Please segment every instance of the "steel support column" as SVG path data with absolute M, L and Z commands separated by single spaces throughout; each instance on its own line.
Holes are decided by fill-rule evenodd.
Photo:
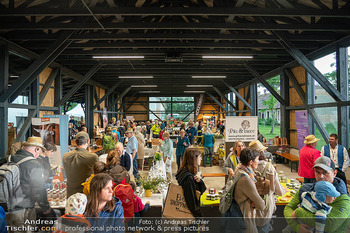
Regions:
M 286 106 L 281 105 L 281 112 L 280 110 L 281 116 L 280 115 L 281 123 L 281 128 L 280 126 L 281 132 L 281 137 L 286 137 L 288 142 L 290 143 L 290 112 L 291 111 L 287 110 Z M 285 71 L 287 70 L 284 70 L 284 72 L 280 74 L 280 85 L 282 96 L 286 101 L 287 105 L 289 105 L 289 80 L 287 75 Z M 305 100 L 305 96 L 304 94 L 304 98 Z
M 72 41 L 67 41 L 70 36 L 75 32 L 71 31 L 65 32 L 36 60 L 32 63 L 29 67 L 11 86 L 5 93 L 0 96 L 0 102 L 10 98 L 11 103 L 14 99 L 16 99 L 18 95 L 20 95 L 22 91 L 26 89 L 49 64 L 55 60 L 56 58 Z
M 92 67 L 84 76 L 81 80 L 80 79 L 71 90 L 59 101 L 54 105 L 56 106 L 63 105 L 64 103 L 68 101 L 71 96 L 80 88 L 97 72 L 102 65 L 102 63 L 104 62 L 100 61 Z
M 32 124 L 32 118 L 37 117 L 39 114 L 39 76 L 37 76 L 37 77 L 32 83 L 30 87 L 30 92 L 28 101 L 30 105 L 34 105 L 36 109 L 32 109 L 28 111 L 28 115 L 19 132 L 15 141 L 17 142 L 20 141 L 25 141 L 27 137 L 32 135 L 32 133 L 30 129 L 30 127 Z
M 341 93 L 345 99 L 345 101 L 349 101 L 349 86 L 348 63 L 348 59 L 347 48 L 343 47 L 337 47 L 336 55 L 337 75 L 337 88 Z M 338 119 L 338 128 L 339 144 L 343 145 L 345 148 L 349 148 L 349 106 L 342 106 L 338 105 L 337 109 Z
M 230 90 L 231 91 L 234 93 L 235 93 L 236 97 L 240 99 L 246 106 L 251 109 L 252 108 L 250 104 L 240 95 L 238 91 L 228 84 L 223 80 L 221 80 Z
M 320 84 L 331 97 L 338 101 L 338 100 L 343 101 L 345 100 L 341 93 L 326 79 L 318 69 L 314 66 L 312 62 L 293 45 L 285 34 L 278 32 L 273 32 L 281 39 L 280 43 L 286 50 L 298 63 L 304 67 L 307 72 L 311 74 L 314 79 Z
M 314 104 L 315 100 L 315 85 L 314 80 L 311 75 L 306 72 L 306 81 L 307 87 L 306 85 L 307 94 L 306 92 L 307 98 L 307 108 L 309 104 Z M 315 135 L 315 124 L 313 119 L 309 113 L 308 116 L 308 120 L 309 130 L 309 134 L 311 134 Z
M 85 85 L 85 120 L 89 135 L 90 135 L 90 139 L 93 138 L 94 120 L 94 107 L 93 109 L 94 103 L 94 86 L 89 85 Z M 101 127 L 103 127 L 102 125 Z
M 246 63 L 244 63 L 244 64 L 248 71 L 263 84 L 275 98 L 279 101 L 281 105 L 286 105 L 286 101 L 271 87 L 265 79 L 261 77 L 259 73 L 254 69 L 253 68 L 253 67 Z
M 0 101 L 3 105 L 0 108 L 0 158 L 4 156 L 6 154 L 8 147 L 8 100 L 6 99 L 2 101 Z M 0 96 L 6 92 L 8 88 L 9 74 L 9 52 L 7 44 L 4 44 L 0 45 Z
M 215 103 L 219 105 L 220 108 L 226 112 L 227 110 L 228 109 L 224 109 L 226 108 L 221 104 L 219 100 L 216 99 L 213 95 L 208 92 L 206 92 L 207 95 L 213 99 Z
M 250 102 L 251 109 L 250 107 L 251 116 L 258 116 L 258 111 L 257 94 L 257 84 L 252 84 L 254 85 L 250 85 L 250 101 L 251 103 Z M 249 107 L 250 106 L 246 105 L 247 106 Z
M 132 86 L 128 87 L 120 94 L 118 98 L 115 99 L 112 104 L 109 105 L 108 108 L 109 109 L 113 106 L 117 104 L 119 100 L 121 100 L 127 93 L 131 88 L 131 87 Z
M 214 86 L 213 85 L 213 89 L 225 100 L 226 103 L 227 101 L 228 105 L 230 105 L 234 110 L 238 110 L 238 108 L 230 101 L 228 99 L 219 89 Z M 227 107 L 226 109 L 228 109 Z
M 60 100 L 62 99 L 63 81 L 62 83 L 61 69 L 59 67 L 58 71 L 58 75 L 57 73 L 55 80 L 54 93 L 54 106 L 57 106 L 56 103 Z M 57 115 L 61 115 L 62 113 L 62 106 L 58 106 L 58 108 L 59 109 L 53 112 Z

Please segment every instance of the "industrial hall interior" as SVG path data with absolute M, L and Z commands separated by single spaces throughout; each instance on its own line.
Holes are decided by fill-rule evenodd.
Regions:
M 350 1 L 344 0 L 54 0 L 0 0 L 0 232 L 76 232 L 74 227 L 84 227 L 83 232 L 219 232 L 310 232 L 350 232 L 350 169 L 350 127 L 349 100 L 350 82 Z M 169 226 L 151 221 L 153 217 L 160 219 L 174 219 Z M 174 220 L 192 219 L 189 224 Z M 131 208 L 128 194 L 133 201 Z

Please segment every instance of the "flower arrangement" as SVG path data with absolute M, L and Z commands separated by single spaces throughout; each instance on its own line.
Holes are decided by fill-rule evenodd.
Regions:
M 156 177 L 152 178 L 150 176 L 146 176 L 141 178 L 141 183 L 144 189 L 147 190 L 156 190 L 160 184 L 164 184 L 168 185 L 168 181 L 167 180 L 160 177 Z
M 161 161 L 162 157 L 161 153 L 157 152 L 155 154 L 155 160 L 157 161 Z

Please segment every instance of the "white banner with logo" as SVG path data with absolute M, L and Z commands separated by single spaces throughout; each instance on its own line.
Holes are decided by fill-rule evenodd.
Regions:
M 249 142 L 255 140 L 257 140 L 258 128 L 258 116 L 227 116 L 226 119 L 226 124 L 225 128 L 226 132 L 226 142 L 234 142 L 238 141 Z

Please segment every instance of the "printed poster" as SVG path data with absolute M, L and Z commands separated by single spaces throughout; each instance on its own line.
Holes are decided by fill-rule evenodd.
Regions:
M 37 137 L 41 137 L 44 145 L 47 142 L 51 142 L 55 144 L 57 148 L 57 152 L 56 150 L 49 158 L 50 164 L 55 165 L 61 165 L 61 161 L 62 161 L 61 157 L 60 136 L 60 125 L 59 123 L 60 119 L 58 118 L 32 118 L 32 135 Z
M 226 124 L 225 128 L 226 132 L 226 142 L 235 142 L 237 141 L 250 142 L 254 140 L 257 140 L 258 124 L 258 117 L 256 116 L 227 116 L 226 119 Z
M 306 110 L 302 110 L 304 111 L 295 111 L 296 121 L 297 132 L 298 146 L 299 151 L 304 145 L 304 138 L 309 135 L 308 115 L 308 114 Z

